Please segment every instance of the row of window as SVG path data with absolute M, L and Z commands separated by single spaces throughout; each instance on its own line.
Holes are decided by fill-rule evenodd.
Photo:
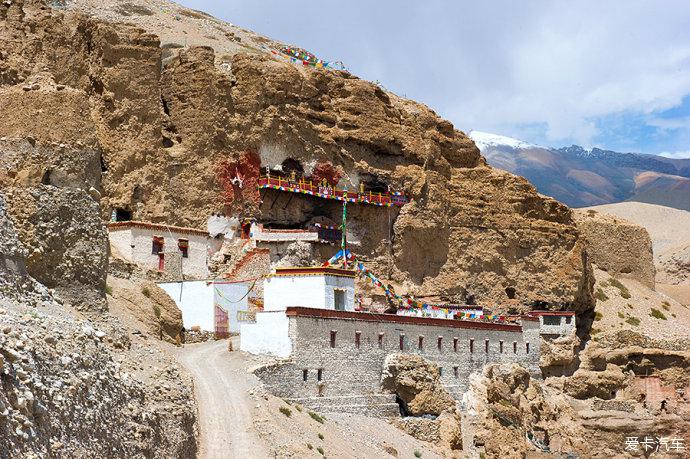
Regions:
M 163 252 L 164 246 L 164 237 L 157 236 L 153 236 L 152 245 L 152 254 L 156 255 Z M 182 258 L 188 258 L 189 242 L 187 239 L 178 239 L 178 248 L 182 254 Z
M 302 376 L 304 382 L 308 381 L 309 370 L 307 369 L 303 369 L 302 372 Z M 317 381 L 321 381 L 323 377 L 323 369 L 317 369 Z
M 337 332 L 336 330 L 331 330 L 330 335 L 330 347 L 335 349 Z M 359 349 L 361 345 L 361 332 L 356 330 L 354 340 L 355 347 Z M 378 334 L 378 349 L 384 349 L 384 333 L 382 332 Z M 404 351 L 405 339 L 405 334 L 399 334 L 399 349 Z M 436 346 L 439 351 L 443 350 L 443 336 L 437 336 Z M 420 335 L 418 338 L 418 348 L 420 351 L 424 349 L 424 336 Z M 458 352 L 459 338 L 453 338 L 453 351 Z M 474 339 L 469 339 L 468 345 L 470 354 L 474 352 Z M 487 338 L 484 342 L 484 349 L 485 353 L 489 353 L 490 342 Z M 512 347 L 513 354 L 517 354 L 518 343 L 513 340 Z M 504 341 L 500 340 L 499 343 L 499 352 L 504 354 Z M 527 341 L 525 344 L 525 353 L 529 354 L 530 350 L 530 346 Z
M 307 382 L 309 378 L 309 369 L 302 369 L 302 378 L 304 382 Z M 323 377 L 323 369 L 316 369 L 316 375 L 317 381 L 322 381 Z M 459 377 L 459 366 L 453 366 L 453 374 L 456 379 Z M 443 367 L 439 367 L 440 376 L 443 376 Z

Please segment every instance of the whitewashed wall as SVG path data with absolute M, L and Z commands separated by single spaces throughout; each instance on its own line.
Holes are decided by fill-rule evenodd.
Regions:
M 240 324 L 237 319 L 238 311 L 248 311 L 248 294 L 249 285 L 246 283 L 231 283 L 220 281 L 213 282 L 214 292 L 214 302 L 220 305 L 223 309 L 227 311 L 229 316 L 229 331 L 232 333 L 240 333 Z
M 118 254 L 127 260 L 141 265 L 151 269 L 157 269 L 159 265 L 159 258 L 157 254 L 152 254 L 152 240 L 154 235 L 161 236 L 165 238 L 164 252 L 178 252 L 178 239 L 185 239 L 189 240 L 188 258 L 182 258 L 182 270 L 185 275 L 200 278 L 208 277 L 207 261 L 209 253 L 213 253 L 219 249 L 223 241 L 218 239 L 211 239 L 206 236 L 135 227 L 131 228 L 115 229 L 109 229 L 109 238 L 111 244 Z M 173 261 L 168 257 L 166 264 Z
M 292 352 L 292 342 L 289 336 L 289 320 L 283 311 L 274 311 L 270 312 L 260 312 L 256 314 L 256 323 L 242 323 L 240 330 L 240 350 L 254 354 L 268 354 L 280 357 L 289 357 Z
M 271 276 L 264 280 L 264 310 L 269 311 L 283 311 L 289 306 L 299 306 L 326 309 L 325 282 L 324 276 Z M 332 298 L 331 300 L 331 310 L 332 308 Z
M 131 229 L 127 228 L 128 229 L 114 230 L 109 230 L 109 240 L 112 247 L 117 254 L 127 260 L 133 262 L 132 239 Z

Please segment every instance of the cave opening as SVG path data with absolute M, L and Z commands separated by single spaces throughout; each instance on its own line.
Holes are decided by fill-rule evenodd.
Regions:
M 516 290 L 514 287 L 510 286 L 505 288 L 505 292 L 509 300 L 510 299 L 515 299 L 516 295 Z
M 401 417 L 406 417 L 410 416 L 409 410 L 406 403 L 405 402 L 397 393 L 396 396 L 396 403 L 398 404 L 399 410 Z
M 51 169 L 47 169 L 44 173 L 41 180 L 41 184 L 46 185 L 50 185 L 51 183 L 51 177 L 52 171 Z
M 385 193 L 389 191 L 389 187 L 388 183 L 379 177 L 373 174 L 368 173 L 364 173 L 360 175 L 360 183 L 362 184 L 365 191 L 377 192 Z
M 116 208 L 115 211 L 115 220 L 119 222 L 124 221 L 131 221 L 132 219 L 132 212 L 128 210 L 121 208 Z
M 293 158 L 287 158 L 282 162 L 281 167 L 283 172 L 287 175 L 291 174 L 294 171 L 298 177 L 304 174 L 304 168 L 301 163 L 297 160 Z
M 108 172 L 108 166 L 102 153 L 100 156 L 100 162 L 101 172 L 104 173 Z

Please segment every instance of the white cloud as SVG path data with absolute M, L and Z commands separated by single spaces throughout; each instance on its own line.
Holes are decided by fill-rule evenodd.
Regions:
M 686 151 L 666 152 L 664 152 L 660 153 L 659 156 L 662 156 L 667 158 L 678 159 L 683 159 L 690 158 L 690 150 Z
M 652 126 L 658 127 L 664 130 L 686 129 L 690 129 L 690 116 L 685 117 L 671 118 L 652 118 L 646 123 Z
M 294 0 L 263 0 L 259 2 L 181 0 L 185 4 L 202 9 L 210 9 L 233 22 L 288 42 L 300 44 L 327 59 L 342 60 L 360 77 L 381 81 L 385 87 L 427 104 L 465 131 L 473 129 L 510 135 L 530 141 L 575 142 L 588 146 L 595 139 L 606 142 L 606 127 L 598 125 L 605 116 L 628 114 L 653 118 L 663 111 L 678 105 L 690 91 L 690 3 L 686 0 L 666 0 L 662 3 L 643 0 L 583 0 L 572 2 L 546 0 L 473 2 L 431 0 L 415 2 L 351 0 L 347 2 Z M 535 138 L 535 126 L 539 126 L 543 139 Z

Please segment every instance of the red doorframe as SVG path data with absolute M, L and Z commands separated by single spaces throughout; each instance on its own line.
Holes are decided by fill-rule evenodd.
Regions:
M 158 270 L 160 271 L 164 271 L 165 267 L 165 262 L 164 253 L 160 253 L 159 251 L 158 256 L 159 257 L 158 264 Z

